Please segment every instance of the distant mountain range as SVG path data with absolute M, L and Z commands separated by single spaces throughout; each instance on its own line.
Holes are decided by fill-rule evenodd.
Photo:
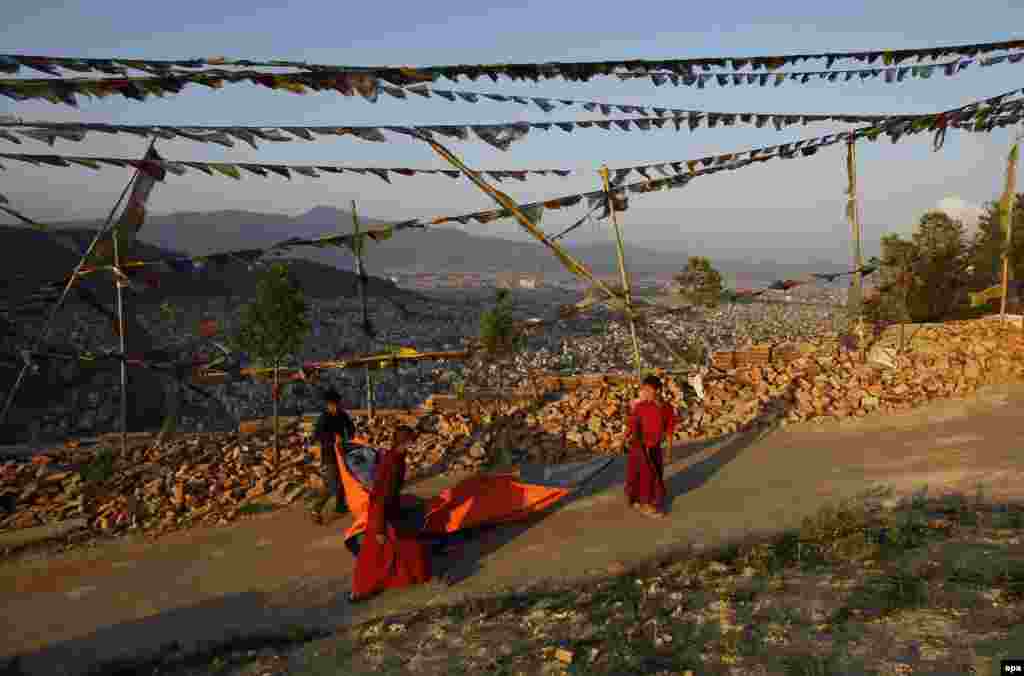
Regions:
M 0 267 L 3 271 L 4 281 L 0 302 L 5 305 L 38 291 L 42 283 L 60 280 L 72 272 L 80 259 L 80 252 L 87 247 L 96 231 L 85 227 L 61 229 L 52 236 L 26 228 L 0 225 Z M 156 289 L 140 283 L 131 295 L 132 302 L 145 304 L 162 302 L 165 298 L 185 298 L 226 296 L 251 297 L 255 291 L 256 276 L 242 263 L 232 263 L 219 268 L 210 268 L 191 274 L 168 273 L 158 275 L 159 285 Z M 295 260 L 290 268 L 308 295 L 318 298 L 353 297 L 357 292 L 355 274 L 328 265 L 307 260 Z M 132 256 L 140 260 L 150 260 L 182 255 L 183 249 L 157 246 L 141 240 L 135 246 Z M 83 278 L 102 301 L 112 306 L 115 296 L 108 275 L 91 275 Z M 400 289 L 388 280 L 372 276 L 367 290 L 371 296 L 408 296 L 409 292 Z
M 454 228 L 436 227 L 425 230 L 407 230 L 384 242 L 370 242 L 365 259 L 370 274 L 384 275 L 396 272 L 521 272 L 540 273 L 549 278 L 568 278 L 568 274 L 545 247 L 533 241 L 517 241 L 478 235 Z M 288 238 L 352 231 L 352 213 L 320 205 L 297 217 L 241 211 L 185 212 L 149 217 L 140 234 L 141 239 L 164 249 L 187 252 L 194 255 L 236 249 L 263 247 Z M 771 280 L 814 272 L 839 272 L 849 267 L 825 261 L 809 261 L 805 264 L 781 264 L 769 261 L 717 260 L 712 262 L 726 277 L 740 282 Z M 669 275 L 685 265 L 687 255 L 667 250 L 633 246 L 626 243 L 626 264 L 635 276 Z M 614 243 L 566 243 L 570 252 L 600 275 L 617 274 L 617 258 Z M 352 256 L 346 249 L 293 249 L 290 256 L 343 270 L 353 270 Z M 60 228 L 95 228 L 98 223 L 86 221 L 56 224 Z M 362 227 L 382 225 L 384 221 L 362 218 Z

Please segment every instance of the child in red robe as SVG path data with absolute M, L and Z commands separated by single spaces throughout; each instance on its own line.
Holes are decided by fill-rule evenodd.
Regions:
M 417 432 L 403 425 L 396 430 L 392 448 L 382 453 L 374 470 L 373 486 L 370 494 L 366 530 L 355 565 L 350 601 L 357 602 L 385 589 L 398 588 L 427 582 L 431 577 L 431 563 L 429 546 L 401 525 L 400 493 L 406 474 L 406 448 L 417 438 Z
M 628 419 L 627 438 L 629 445 L 625 491 L 628 503 L 642 513 L 655 518 L 663 518 L 666 493 L 663 474 L 664 470 L 663 442 L 671 438 L 676 422 L 674 412 L 671 406 L 659 398 L 661 387 L 660 379 L 652 375 L 643 380 L 640 390 L 640 397 L 632 402 L 630 415 Z

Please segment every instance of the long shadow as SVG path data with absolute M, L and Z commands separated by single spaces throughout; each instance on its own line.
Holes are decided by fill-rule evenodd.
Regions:
M 305 636 L 329 635 L 352 617 L 351 605 L 347 602 L 348 584 L 343 580 L 321 583 L 317 599 L 307 604 L 291 601 L 286 605 L 276 603 L 272 595 L 261 592 L 235 593 L 141 619 L 123 622 L 96 630 L 87 635 L 63 641 L 13 658 L 17 667 L 8 667 L 7 673 L 19 676 L 76 676 L 88 674 L 124 674 L 157 673 L 153 665 L 143 668 L 146 661 L 157 661 L 168 654 L 193 654 L 219 645 L 232 644 L 243 638 L 270 642 L 294 635 L 299 627 Z M 12 656 L 0 657 L 0 665 L 12 662 Z
M 485 527 L 458 532 L 449 540 L 458 547 L 453 555 L 435 558 L 435 567 L 446 572 L 450 584 L 456 584 L 476 574 L 481 568 L 481 561 L 507 544 L 573 504 L 625 484 L 627 459 L 624 455 L 618 455 L 599 473 L 582 486 L 547 510 L 520 522 Z M 761 407 L 757 417 L 735 433 L 679 445 L 673 447 L 673 462 L 688 458 L 721 443 L 726 442 L 717 453 L 669 477 L 666 482 L 669 511 L 674 498 L 699 488 L 726 465 L 734 460 L 746 449 L 778 428 L 778 422 L 766 423 L 762 418 L 764 410 L 779 401 L 783 409 L 778 419 L 783 420 L 791 405 L 787 398 L 796 386 L 791 384 L 783 393 L 772 398 Z M 584 451 L 570 444 L 570 450 Z
M 738 457 L 742 452 L 767 436 L 768 431 L 758 425 L 752 425 L 734 435 L 713 455 L 678 472 L 666 479 L 666 512 L 671 513 L 675 498 L 682 496 L 699 488 L 705 484 L 719 471 Z

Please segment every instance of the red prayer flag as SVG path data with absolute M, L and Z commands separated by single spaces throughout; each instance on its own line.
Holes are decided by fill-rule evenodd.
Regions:
M 199 334 L 205 338 L 211 338 L 217 335 L 218 331 L 218 326 L 216 320 L 204 320 L 199 323 Z

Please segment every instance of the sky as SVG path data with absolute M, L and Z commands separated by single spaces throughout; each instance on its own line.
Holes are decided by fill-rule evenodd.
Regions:
M 59 56 L 173 59 L 218 56 L 357 65 L 416 65 L 731 56 L 925 47 L 1020 38 L 1024 6 L 1006 1 L 937 4 L 932 1 L 669 3 L 518 2 L 349 3 L 240 1 L 151 3 L 8 0 L 0 4 L 0 50 L 7 53 Z M 621 220 L 627 243 L 732 258 L 849 260 L 851 231 L 845 220 L 845 150 L 840 143 L 809 158 L 770 162 L 694 180 L 683 189 L 635 196 Z M 452 103 L 438 97 L 400 101 L 384 95 L 376 104 L 334 93 L 291 94 L 246 84 L 228 84 L 218 92 L 190 84 L 181 94 L 139 102 L 117 97 L 81 101 L 79 110 L 49 103 L 0 100 L 0 113 L 31 119 L 139 124 L 280 125 L 406 125 L 590 119 L 600 115 L 571 107 L 551 112 L 502 102 Z M 438 82 L 440 88 L 718 111 L 782 113 L 926 113 L 955 107 L 1024 85 L 1024 62 L 888 84 L 878 80 L 769 86 L 654 87 L 649 80 L 596 79 L 590 82 Z M 885 233 L 908 234 L 923 212 L 939 207 L 970 221 L 1001 189 L 1011 130 L 986 134 L 950 132 L 943 149 L 933 153 L 929 134 L 858 146 L 858 175 L 863 238 L 868 252 Z M 583 170 L 582 175 L 501 184 L 512 197 L 524 202 L 597 189 L 599 168 L 688 159 L 824 135 L 850 127 L 826 123 L 783 129 L 732 128 L 636 131 L 535 131 L 504 153 L 476 139 L 448 146 L 477 169 L 567 168 Z M 348 209 L 354 199 L 361 214 L 379 219 L 432 218 L 496 206 L 467 181 L 438 177 L 395 177 L 389 186 L 375 177 L 348 174 L 294 179 L 246 177 L 241 182 L 192 172 L 159 185 L 151 197 L 150 212 L 241 210 L 295 216 L 319 205 Z M 450 168 L 424 144 L 394 136 L 388 144 L 341 138 L 228 148 L 185 141 L 161 141 L 157 147 L 166 159 Z M 131 175 L 122 169 L 37 168 L 7 160 L 0 187 L 15 208 L 40 222 L 104 216 Z M 138 158 L 147 144 L 138 137 L 96 136 L 82 144 L 59 140 L 53 149 L 31 140 L 20 146 L 0 141 L 6 151 Z M 513 220 L 465 227 L 481 234 L 522 238 Z M 583 214 L 578 209 L 546 213 L 542 227 L 555 233 Z M 577 241 L 610 236 L 606 226 L 586 225 Z M 789 70 L 821 70 L 825 64 L 806 62 Z

